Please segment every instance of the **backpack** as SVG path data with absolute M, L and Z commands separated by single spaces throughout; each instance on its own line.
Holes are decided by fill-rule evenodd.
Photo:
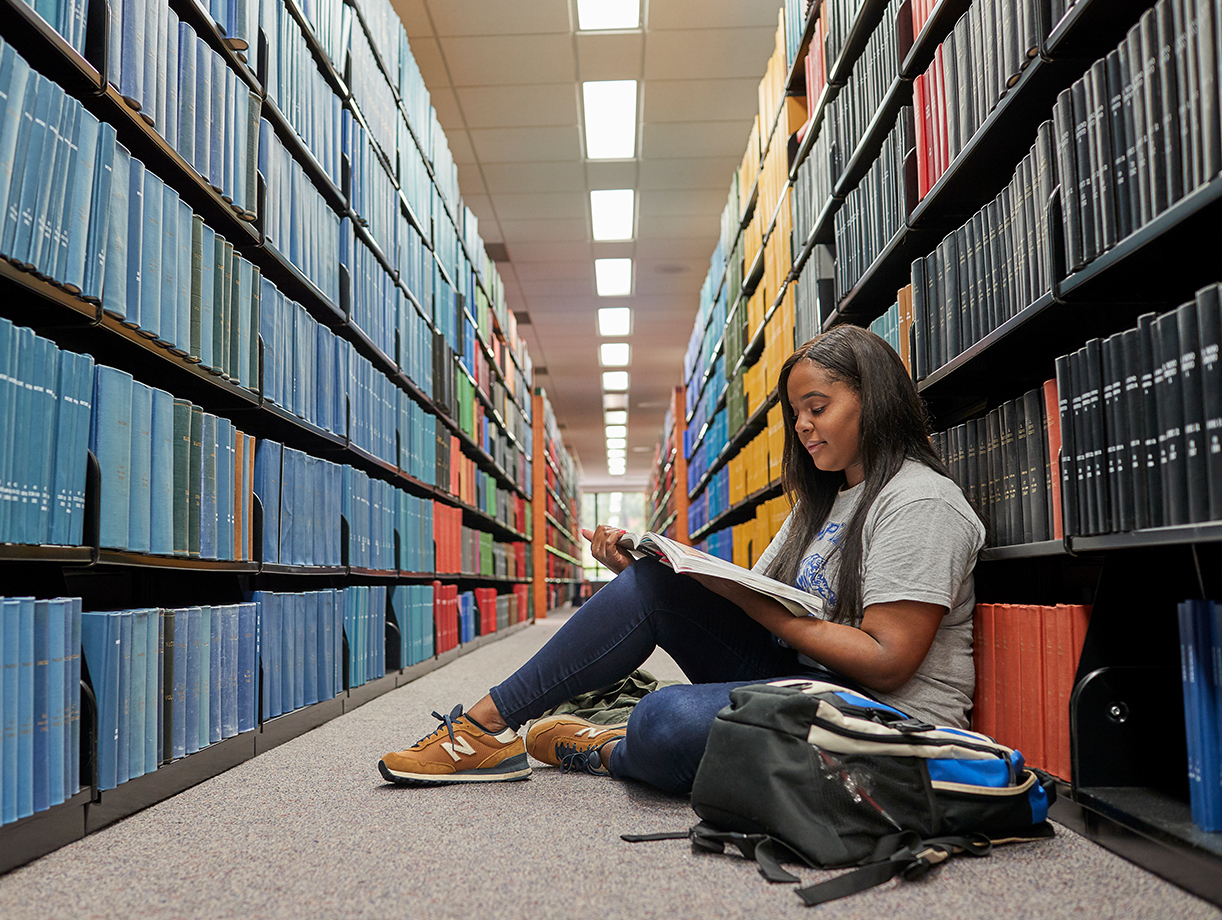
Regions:
M 1056 791 L 1051 776 L 1025 767 L 1022 755 L 986 736 L 957 728 L 935 727 L 851 690 L 821 681 L 796 679 L 740 687 L 731 691 L 731 703 L 717 714 L 692 787 L 691 805 L 702 821 L 686 834 L 624 835 L 626 840 L 690 837 L 695 851 L 722 852 L 728 843 L 756 862 L 768 881 L 797 883 L 799 879 L 781 867 L 780 861 L 798 861 L 816 868 L 858 867 L 854 871 L 796 892 L 810 906 L 880 885 L 898 875 L 913 879 L 954 855 L 986 856 L 994 843 L 1048 839 L 1055 834 L 1045 818 Z

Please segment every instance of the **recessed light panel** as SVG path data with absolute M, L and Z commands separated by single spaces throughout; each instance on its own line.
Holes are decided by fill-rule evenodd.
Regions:
M 635 80 L 591 81 L 583 83 L 583 94 L 587 155 L 588 159 L 632 159 L 635 155 L 635 142 L 637 115 L 637 84 Z
M 628 258 L 606 258 L 595 260 L 596 283 L 597 295 L 602 296 L 625 296 L 631 293 L 632 277 L 632 260 Z
M 610 308 L 599 308 L 598 315 L 599 335 L 606 337 L 620 337 L 629 335 L 631 327 L 631 309 L 626 307 L 614 307 Z
M 623 367 L 628 365 L 630 360 L 630 346 L 626 343 L 605 343 L 600 345 L 600 361 L 603 366 L 612 367 Z
M 578 28 L 582 31 L 637 29 L 640 24 L 640 0 L 577 0 L 578 16 Z
M 625 371 L 605 371 L 602 376 L 603 384 L 603 390 L 609 392 L 626 391 L 628 388 L 628 373 Z
M 611 241 L 628 240 L 633 237 L 634 219 L 635 193 L 633 189 L 613 189 L 590 191 L 593 239 L 597 241 Z

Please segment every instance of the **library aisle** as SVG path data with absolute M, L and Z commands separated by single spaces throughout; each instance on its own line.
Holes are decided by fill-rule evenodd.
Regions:
M 579 903 L 603 919 L 813 917 L 787 885 L 767 885 L 751 864 L 735 858 L 693 855 L 686 841 L 627 844 L 618 835 L 684 829 L 696 821 L 685 799 L 668 798 L 643 786 L 536 766 L 530 781 L 477 787 L 401 788 L 384 784 L 374 769 L 378 756 L 433 730 L 431 711 L 471 702 L 540 647 L 564 623 L 566 609 L 465 656 L 212 779 L 0 878 L 0 914 L 5 920 L 206 916 L 212 918 L 568 918 Z M 987 859 L 955 861 L 924 882 L 897 882 L 818 909 L 819 918 L 872 917 L 972 918 L 1002 915 L 1054 918 L 1207 918 L 1222 912 L 1059 826 L 1057 838 L 1044 844 L 996 851 Z M 657 654 L 645 667 L 661 679 L 681 678 L 672 660 Z M 802 869 L 803 883 L 831 874 Z

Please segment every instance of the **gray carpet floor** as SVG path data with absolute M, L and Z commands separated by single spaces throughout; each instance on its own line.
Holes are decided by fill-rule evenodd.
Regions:
M 555 615 L 478 650 L 198 786 L 0 878 L 0 917 L 10 920 L 61 918 L 464 918 L 753 918 L 997 918 L 1218 918 L 1222 912 L 1063 828 L 1052 842 L 996 850 L 988 859 L 954 861 L 921 882 L 898 882 L 812 910 L 803 907 L 789 885 L 769 885 L 743 860 L 694 854 L 685 840 L 627 845 L 619 833 L 685 829 L 697 820 L 685 800 L 668 798 L 639 785 L 560 771 L 539 764 L 528 782 L 418 789 L 387 786 L 376 772 L 376 760 L 388 750 L 405 748 L 437 725 L 429 712 L 471 703 L 542 645 L 564 619 Z M 672 660 L 658 654 L 645 665 L 659 678 L 681 678 Z M 802 870 L 805 883 L 831 874 Z

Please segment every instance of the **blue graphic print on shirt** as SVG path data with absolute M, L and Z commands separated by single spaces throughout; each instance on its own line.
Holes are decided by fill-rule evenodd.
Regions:
M 837 597 L 836 592 L 828 580 L 825 573 L 828 560 L 843 536 L 844 522 L 826 522 L 816 538 L 815 543 L 821 546 L 825 541 L 831 544 L 831 548 L 826 556 L 817 550 L 804 558 L 799 570 L 796 587 L 817 595 L 825 599 L 829 606 L 835 607 Z

